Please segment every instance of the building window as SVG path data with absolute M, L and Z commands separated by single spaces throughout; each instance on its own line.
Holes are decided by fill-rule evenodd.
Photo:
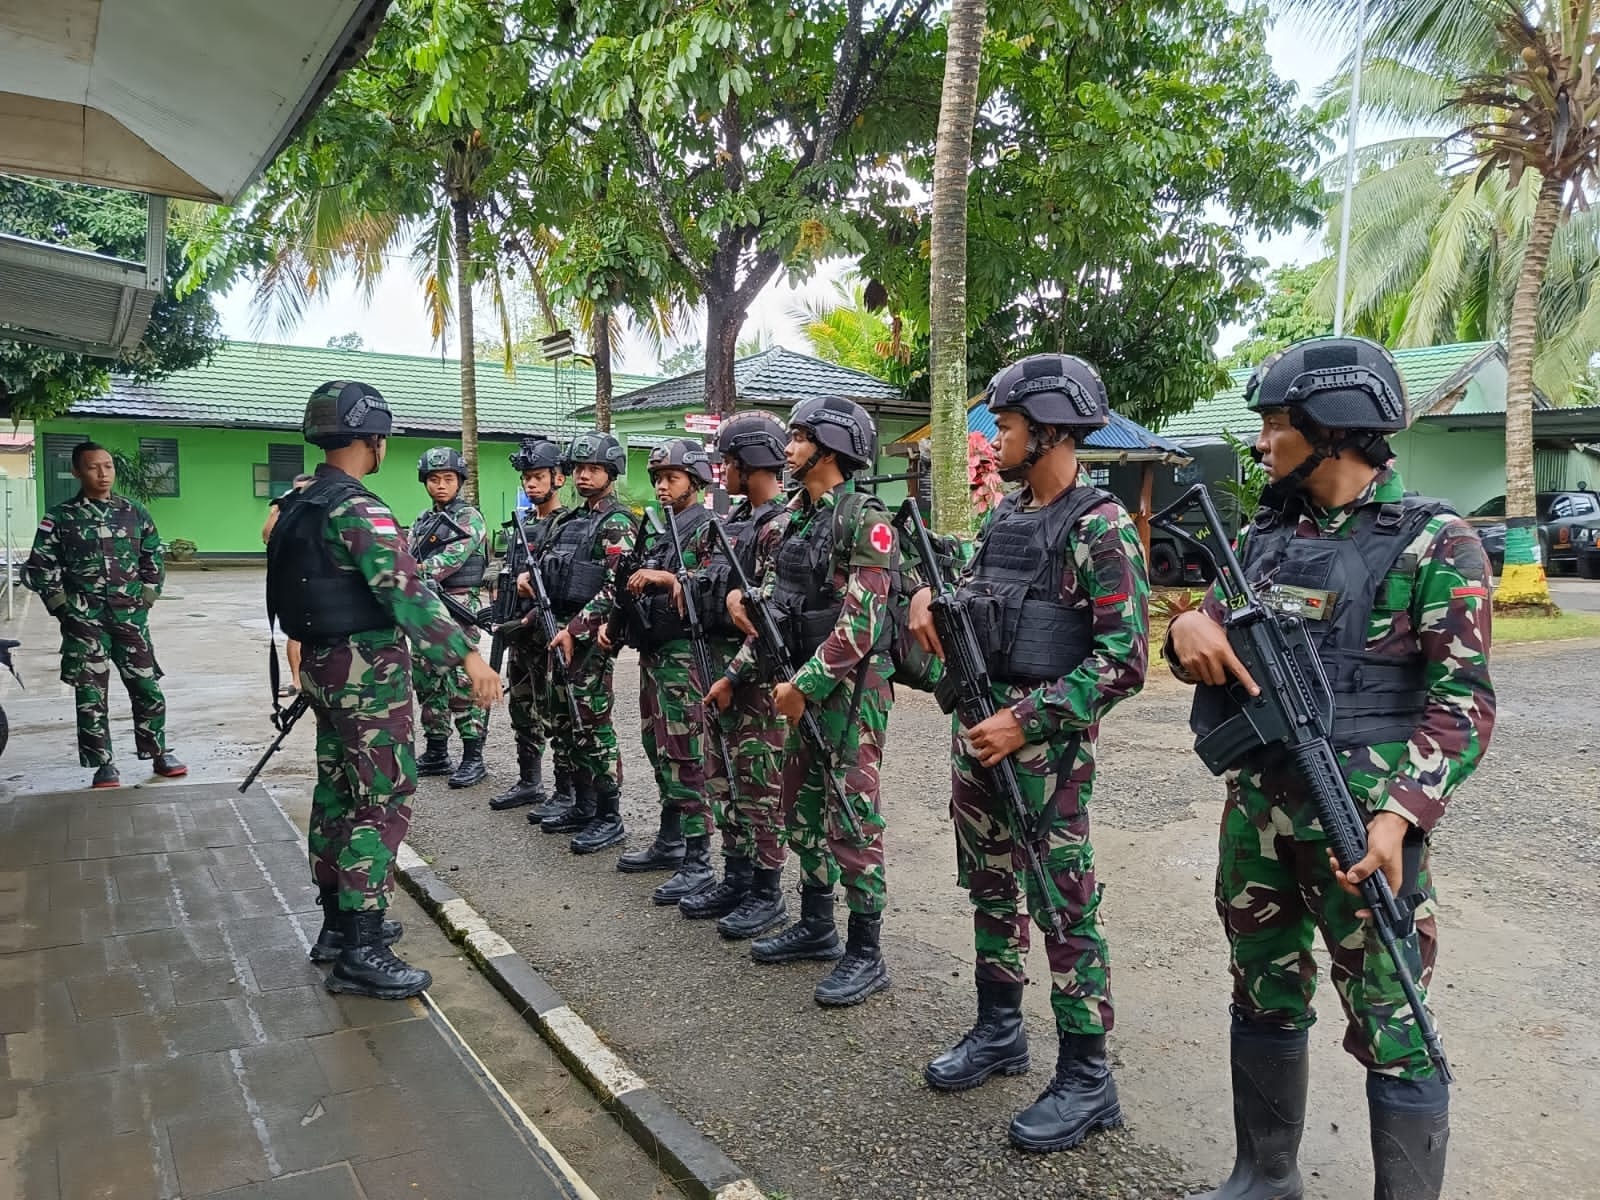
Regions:
M 304 459 L 304 445 L 300 443 L 274 443 L 268 445 L 268 463 L 254 465 L 254 494 L 259 498 L 269 498 L 283 495 L 292 488 L 295 478 L 305 472 Z
M 151 466 L 152 495 L 158 497 L 175 497 L 179 496 L 178 443 L 177 439 L 157 438 L 139 438 L 139 453 Z
M 1110 470 L 1108 466 L 1088 466 L 1085 471 L 1090 486 L 1101 488 L 1107 488 L 1110 484 Z

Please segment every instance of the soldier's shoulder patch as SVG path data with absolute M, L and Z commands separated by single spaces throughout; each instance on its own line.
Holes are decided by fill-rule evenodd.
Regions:
M 868 542 L 874 550 L 881 554 L 888 554 L 893 547 L 894 541 L 892 531 L 886 522 L 879 521 L 872 524 L 866 535 Z
M 55 527 L 55 520 L 53 516 L 48 515 L 40 520 L 38 527 L 38 531 L 42 533 L 51 533 Z

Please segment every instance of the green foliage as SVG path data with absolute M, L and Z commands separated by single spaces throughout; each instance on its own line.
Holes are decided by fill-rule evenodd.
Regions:
M 157 495 L 165 477 L 164 466 L 136 451 L 128 451 L 112 448 L 110 452 L 115 470 L 115 490 L 142 504 L 148 505 Z
M 699 340 L 679 346 L 669 354 L 658 359 L 659 372 L 665 377 L 671 378 L 686 374 L 703 367 L 705 360 L 704 342 Z
M 1231 503 L 1235 520 L 1241 522 L 1249 519 L 1259 508 L 1261 496 L 1270 479 L 1266 468 L 1251 455 L 1251 446 L 1230 432 L 1223 430 L 1222 437 L 1235 454 L 1239 468 L 1239 479 L 1219 480 L 1216 486 Z
M 106 394 L 113 371 L 145 383 L 206 362 L 222 342 L 218 318 L 210 301 L 213 291 L 202 272 L 181 300 L 166 292 L 155 301 L 147 331 L 137 348 L 113 361 L 0 339 L 0 404 L 13 420 L 44 420 L 63 413 L 80 400 Z M 144 196 L 64 183 L 0 176 L 0 230 L 47 242 L 136 261 L 144 259 L 147 215 Z M 168 243 L 167 280 L 169 288 L 183 272 L 182 231 L 191 209 L 175 205 L 173 227 Z
M 904 386 L 910 382 L 911 338 L 913 334 L 902 318 L 869 309 L 865 299 L 865 284 L 856 277 L 835 288 L 833 298 L 827 301 L 807 301 L 790 313 L 791 317 L 800 325 L 817 357 Z
M 1231 369 L 1253 367 L 1270 354 L 1301 339 L 1332 333 L 1331 306 L 1312 297 L 1319 283 L 1334 268 L 1332 259 L 1324 259 L 1305 265 L 1290 265 L 1278 268 L 1268 275 L 1266 294 L 1254 302 L 1249 308 L 1250 330 L 1223 361 L 1224 366 Z
M 329 337 L 326 342 L 326 348 L 348 351 L 360 351 L 364 349 L 364 339 L 360 333 L 352 331 L 344 334 Z
M 163 544 L 163 553 L 168 561 L 180 563 L 192 561 L 196 557 L 197 549 L 196 543 L 188 539 L 180 538 L 173 538 Z

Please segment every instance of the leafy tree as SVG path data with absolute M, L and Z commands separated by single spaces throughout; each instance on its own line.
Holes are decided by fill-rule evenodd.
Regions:
M 1266 293 L 1250 305 L 1249 312 L 1251 322 L 1249 331 L 1224 360 L 1223 365 L 1228 368 L 1253 367 L 1268 355 L 1298 340 L 1330 333 L 1332 329 L 1331 308 L 1313 298 L 1318 286 L 1332 269 L 1332 260 L 1324 259 L 1310 264 L 1282 266 L 1269 274 Z
M 671 353 L 658 359 L 659 370 L 663 376 L 670 378 L 689 373 L 704 366 L 705 354 L 703 341 L 695 341 L 678 346 Z
M 364 339 L 360 333 L 352 331 L 341 335 L 336 335 L 329 338 L 326 343 L 326 348 L 350 351 L 359 351 L 364 350 Z
M 904 386 L 912 353 L 910 334 L 901 318 L 887 316 L 868 308 L 865 297 L 866 287 L 856 276 L 835 288 L 832 300 L 806 301 L 792 309 L 790 315 L 800 326 L 817 357 Z
M 71 353 L 0 338 L 0 405 L 13 420 L 45 420 L 63 413 L 80 400 L 106 394 L 113 371 L 146 383 L 207 362 L 222 343 L 219 320 L 212 304 L 213 289 L 202 276 L 182 299 L 173 298 L 171 286 L 183 272 L 182 229 L 192 210 L 189 206 L 175 205 L 167 250 L 167 289 L 155 302 L 147 329 L 138 347 L 114 360 Z M 0 229 L 45 242 L 142 262 L 146 242 L 147 202 L 142 195 L 77 185 L 0 176 Z

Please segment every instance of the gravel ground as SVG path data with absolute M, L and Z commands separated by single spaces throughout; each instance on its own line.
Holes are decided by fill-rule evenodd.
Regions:
M 1113 952 L 1119 1024 L 1111 1039 L 1129 1130 L 1096 1137 L 1075 1153 L 1028 1157 L 1008 1148 L 1004 1123 L 1046 1084 L 1054 1052 L 1044 954 L 1035 947 L 1027 999 L 1034 1071 L 955 1097 L 930 1092 L 920 1067 L 971 1024 L 970 909 L 955 883 L 947 795 L 947 727 L 928 697 L 903 694 L 892 717 L 885 785 L 891 898 L 884 939 L 896 986 L 858 1009 L 824 1012 L 809 997 L 824 964 L 760 967 L 710 927 L 648 904 L 657 877 L 624 877 L 613 870 L 614 852 L 582 860 L 528 826 L 520 813 L 491 814 L 484 804 L 497 785 L 456 793 L 424 780 L 412 842 L 642 1072 L 775 1195 L 795 1197 L 1171 1197 L 1226 1170 L 1232 1151 L 1224 1053 L 1227 964 L 1209 893 L 1221 788 L 1188 752 L 1187 692 L 1162 675 L 1108 721 L 1093 811 Z M 1593 981 L 1600 910 L 1596 887 L 1597 718 L 1588 644 L 1509 648 L 1496 659 L 1501 718 L 1486 766 L 1459 797 L 1437 843 L 1445 944 L 1434 1000 L 1462 1084 L 1457 1090 L 1450 1197 L 1600 1196 L 1600 1153 L 1591 1134 L 1600 1119 L 1592 1072 L 1600 1063 Z M 1315 1094 L 1304 1154 L 1310 1197 L 1348 1197 L 1370 1189 L 1361 1074 L 1338 1049 L 1341 1023 L 1331 1009 L 1314 1034 Z M 654 832 L 655 792 L 636 736 L 636 672 L 630 655 L 618 666 L 618 732 L 625 749 L 624 810 L 635 845 Z M 489 756 L 496 781 L 515 773 L 505 714 L 496 712 Z

